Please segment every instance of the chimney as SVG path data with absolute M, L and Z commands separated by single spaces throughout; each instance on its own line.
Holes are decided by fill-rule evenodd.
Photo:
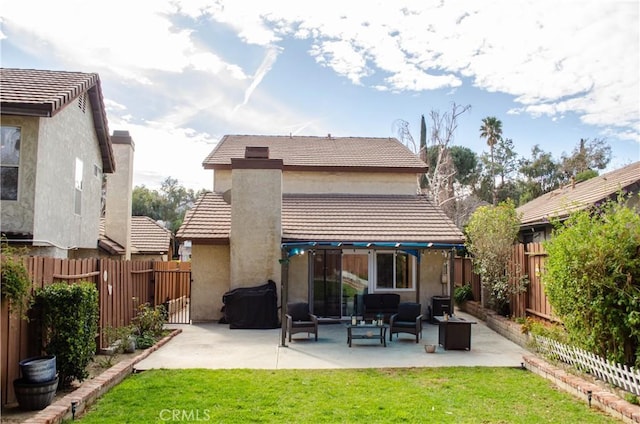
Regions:
M 274 281 L 280 281 L 281 236 L 282 232 L 281 220 L 282 214 L 282 159 L 269 159 L 269 147 L 246 147 L 244 158 L 231 158 L 231 221 L 230 244 L 230 276 L 232 287 L 249 287 L 265 283 L 270 279 Z
M 132 196 L 133 164 L 135 145 L 128 131 L 114 131 L 111 138 L 116 164 L 116 172 L 106 176 L 106 196 L 105 219 L 105 235 L 125 248 L 125 260 L 131 259 L 131 230 Z

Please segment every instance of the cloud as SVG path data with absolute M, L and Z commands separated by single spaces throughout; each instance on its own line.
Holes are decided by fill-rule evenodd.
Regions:
M 151 189 L 158 189 L 163 181 L 170 176 L 177 179 L 181 185 L 196 190 L 212 187 L 213 176 L 212 171 L 203 169 L 201 164 L 204 159 L 213 149 L 219 140 L 208 134 L 199 132 L 192 129 L 175 127 L 168 123 L 146 121 L 139 124 L 115 118 L 110 124 L 111 130 L 128 130 L 135 144 L 134 163 L 134 185 L 144 185 Z
M 279 49 L 274 47 L 267 48 L 267 52 L 262 62 L 258 68 L 252 79 L 251 83 L 245 91 L 244 98 L 243 102 L 234 108 L 233 113 L 235 113 L 240 107 L 245 105 L 248 103 L 251 96 L 266 74 L 270 71 L 276 60 L 279 53 Z
M 421 0 L 292 2 L 285 0 L 147 0 L 98 3 L 63 0 L 55 2 L 24 0 L 2 4 L 0 39 L 48 64 L 62 59 L 61 69 L 100 72 L 104 90 L 114 103 L 108 103 L 110 128 L 120 124 L 136 134 L 142 146 L 148 140 L 176 140 L 187 155 L 164 148 L 149 153 L 168 152 L 196 170 L 207 153 L 187 147 L 203 136 L 211 146 L 220 135 L 211 131 L 273 134 L 287 132 L 323 133 L 328 122 L 290 105 L 282 94 L 263 91 L 267 77 L 294 42 L 304 46 L 309 57 L 360 89 L 414 95 L 432 90 L 455 90 L 469 83 L 481 91 L 507 94 L 517 104 L 507 113 L 559 119 L 574 114 L 585 124 L 599 126 L 605 134 L 640 142 L 638 2 L 606 1 L 463 1 L 432 3 Z M 220 32 L 235 38 L 231 53 L 221 48 Z M 200 30 L 213 40 L 195 33 Z M 173 167 L 166 163 L 169 174 Z
M 639 61 L 638 8 L 635 2 L 568 1 L 492 2 L 450 2 L 432 6 L 417 1 L 366 3 L 329 1 L 314 4 L 273 1 L 243 4 L 241 13 L 236 2 L 223 2 L 223 10 L 213 14 L 215 19 L 231 23 L 248 42 L 265 45 L 290 37 L 310 39 L 313 46 L 308 53 L 317 61 L 355 84 L 367 85 L 379 91 L 419 91 L 460 87 L 463 78 L 469 78 L 478 89 L 512 95 L 525 113 L 555 117 L 568 113 L 577 114 L 584 123 L 589 125 L 638 128 Z

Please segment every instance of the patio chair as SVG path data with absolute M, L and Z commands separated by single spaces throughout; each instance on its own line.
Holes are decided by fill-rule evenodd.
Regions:
M 418 343 L 419 339 L 422 335 L 422 320 L 421 307 L 420 303 L 405 302 L 398 304 L 398 312 L 392 315 L 389 320 L 390 330 L 389 340 L 391 341 L 393 334 L 406 333 L 414 334 L 416 337 L 416 343 Z
M 289 335 L 289 343 L 293 339 L 291 338 L 292 334 L 301 333 L 307 333 L 309 337 L 311 333 L 315 334 L 315 341 L 318 341 L 318 320 L 316 315 L 310 313 L 309 308 L 309 304 L 304 302 L 300 302 L 296 303 L 287 303 L 287 310 L 286 318 L 287 322 L 287 331 Z

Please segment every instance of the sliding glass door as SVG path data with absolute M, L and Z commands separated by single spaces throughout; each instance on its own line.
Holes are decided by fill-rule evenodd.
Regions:
M 313 293 L 313 312 L 317 315 L 323 317 L 340 317 L 341 303 L 342 299 L 341 290 L 341 250 L 317 250 L 314 255 L 312 288 L 311 293 Z
M 370 268 L 369 254 L 365 251 L 317 250 L 313 257 L 313 275 L 311 291 L 313 295 L 313 310 L 316 315 L 323 317 L 341 318 L 355 313 L 356 294 L 360 295 L 368 292 Z

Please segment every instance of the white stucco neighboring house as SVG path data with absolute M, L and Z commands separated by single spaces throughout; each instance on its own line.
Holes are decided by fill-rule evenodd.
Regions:
M 450 219 L 426 196 L 418 194 L 418 176 L 427 170 L 427 165 L 395 138 L 226 135 L 203 162 L 204 168 L 213 170 L 213 192 L 204 193 L 188 212 L 177 234 L 178 240 L 191 240 L 192 280 L 192 320 L 197 321 L 220 320 L 223 294 L 234 288 L 256 286 L 271 280 L 277 283 L 280 301 L 308 301 L 314 313 L 322 317 L 341 318 L 354 314 L 356 293 L 398 293 L 403 301 L 420 302 L 426 315 L 433 296 L 451 295 L 453 280 L 450 272 L 454 250 L 464 243 L 463 236 Z
M 64 258 L 72 257 L 88 249 L 96 249 L 98 236 L 103 186 L 103 175 L 115 172 L 115 160 L 111 142 L 99 76 L 91 73 L 1 68 L 0 72 L 1 128 L 1 231 L 9 241 L 20 241 L 29 246 L 34 254 Z

